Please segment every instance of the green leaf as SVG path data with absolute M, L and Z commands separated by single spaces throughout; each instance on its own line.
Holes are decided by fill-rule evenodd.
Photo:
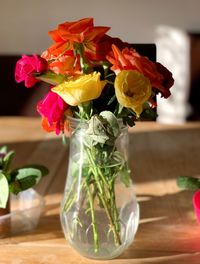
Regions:
M 63 146 L 68 147 L 69 145 L 69 141 L 67 137 L 66 137 L 64 133 L 62 135 L 62 142 Z
M 132 120 L 134 119 L 127 116 L 128 117 L 124 118 L 126 123 L 131 127 L 133 127 L 135 124 L 134 120 Z
M 24 169 L 22 168 L 29 169 L 35 169 L 40 171 L 42 177 L 47 176 L 45 175 L 49 174 L 49 172 L 48 168 L 42 165 L 36 164 L 29 164 L 31 165 L 26 165 L 21 168 Z
M 200 189 L 200 179 L 198 178 L 191 177 L 185 176 L 179 176 L 177 179 L 177 185 L 181 188 L 185 189 L 194 190 L 194 191 Z
M 113 103 L 116 99 L 116 95 L 114 94 L 110 100 L 108 101 L 107 105 L 109 105 Z
M 49 173 L 48 169 L 44 166 L 40 165 L 28 165 L 21 168 L 13 170 L 10 175 L 12 180 L 10 184 L 10 190 L 11 192 L 16 194 L 21 191 L 25 190 L 33 186 L 39 182 L 41 178 Z
M 99 116 L 95 115 L 96 116 L 92 116 L 88 123 L 89 125 L 88 130 L 87 128 L 86 133 L 88 137 L 88 139 L 86 138 L 87 140 L 92 141 L 92 145 L 95 145 L 99 143 L 104 144 L 109 139 L 109 135 L 108 137 L 107 132 L 103 122 L 100 120 Z
M 140 118 L 140 120 L 156 120 L 157 114 L 155 110 L 156 109 L 154 109 L 148 108 L 150 109 L 146 109 L 141 113 Z
M 108 111 L 104 111 L 100 113 L 100 117 L 101 115 L 107 122 L 110 127 L 111 130 L 114 136 L 117 137 L 119 135 L 120 131 L 118 121 L 116 117 L 112 112 Z
M 33 176 L 37 178 L 39 181 L 42 176 L 42 174 L 40 170 L 33 168 L 20 168 L 22 169 L 18 169 L 17 172 L 16 179 L 20 181 L 21 180 L 27 177 Z
M 129 187 L 131 183 L 130 170 L 127 169 L 129 168 L 125 165 L 120 172 L 120 178 L 122 182 L 123 182 L 126 187 Z
M 120 113 L 122 112 L 124 107 L 120 104 L 119 105 L 118 114 L 122 114 Z
M 15 182 L 11 182 L 9 185 L 9 189 L 10 193 L 16 194 L 17 195 L 20 191 L 21 193 L 22 189 L 19 182 L 17 181 L 13 181 Z
M 3 159 L 3 164 L 2 162 L 3 170 L 3 171 L 7 172 L 9 169 L 12 161 L 15 154 L 15 152 L 14 151 L 10 151 L 10 153 L 9 151 Z
M 28 165 L 18 169 L 12 171 L 11 174 L 11 178 L 14 179 L 10 184 L 10 192 L 16 194 L 22 191 L 32 187 L 39 182 L 42 177 L 48 174 L 48 172 L 49 172 L 47 168 L 41 165 Z
M 35 75 L 34 77 L 39 80 L 53 85 L 57 85 L 61 83 L 65 80 L 65 76 L 61 74 L 57 74 L 53 72 L 49 71 L 48 71 L 44 73 L 39 75 Z
M 0 208 L 6 208 L 7 200 L 8 202 L 9 192 L 9 187 L 7 179 L 5 175 L 1 173 L 0 174 Z
M 17 194 L 22 191 L 26 190 L 34 186 L 37 182 L 37 176 L 30 175 L 32 176 L 28 176 L 19 180 L 15 180 L 15 182 L 12 182 L 9 187 L 10 191 L 11 192 L 15 194 Z
M 0 153 L 4 153 L 3 154 L 7 153 L 7 146 L 4 146 L 0 148 Z
M 37 183 L 38 183 L 39 179 L 36 175 L 34 176 L 35 175 L 31 175 L 29 176 L 28 176 L 19 180 L 20 188 L 21 190 L 19 191 L 23 191 L 28 189 L 32 187 Z
M 92 117 L 93 109 L 93 105 L 92 101 L 88 101 L 83 103 L 82 102 L 79 106 L 78 104 L 79 114 L 79 115 L 81 119 L 86 119 L 86 120 L 90 119 L 91 115 Z

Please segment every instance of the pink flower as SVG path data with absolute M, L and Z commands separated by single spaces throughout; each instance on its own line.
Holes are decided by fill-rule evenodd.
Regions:
M 57 135 L 59 134 L 62 129 L 63 131 L 64 117 L 64 113 L 68 106 L 62 99 L 62 98 L 55 93 L 51 91 L 44 97 L 44 99 L 39 102 L 37 106 L 37 109 L 39 113 L 40 113 L 42 117 L 48 120 L 48 124 L 48 128 L 54 128 L 55 131 Z M 47 127 L 47 126 L 43 126 L 44 128 Z
M 193 197 L 193 202 L 194 210 L 198 221 L 200 224 L 200 190 L 196 191 Z
M 39 80 L 38 80 L 34 77 L 33 73 L 41 73 L 45 71 L 48 67 L 46 60 L 36 55 L 31 56 L 23 55 L 21 59 L 16 63 L 15 74 L 15 78 L 17 83 L 24 81 L 25 81 L 25 85 L 28 89 L 29 88 L 35 85 Z

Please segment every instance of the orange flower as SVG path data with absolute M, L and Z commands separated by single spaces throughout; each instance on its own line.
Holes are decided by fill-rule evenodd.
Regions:
M 47 132 L 49 133 L 51 132 L 55 132 L 57 131 L 57 127 L 59 125 L 55 122 L 54 122 L 51 124 L 49 124 L 48 118 L 47 118 L 43 116 L 42 115 L 41 123 L 42 129 Z M 60 122 L 60 129 L 59 127 L 60 131 L 65 131 L 65 120 L 64 123 L 61 121 Z M 60 133 L 56 133 L 57 135 Z
M 41 125 L 44 131 L 45 130 L 47 132 L 52 132 L 56 130 L 56 123 L 52 123 L 54 124 L 50 125 L 47 118 L 46 117 L 42 117 L 42 120 Z
M 66 74 L 72 76 L 78 75 L 81 74 L 80 59 L 80 55 L 74 56 L 73 51 L 67 51 L 64 55 L 56 57 L 54 55 L 50 54 L 48 50 L 47 50 L 43 52 L 41 56 L 43 58 L 49 62 L 48 68 L 52 71 L 57 74 Z
M 170 93 L 169 90 L 170 87 L 164 87 L 163 84 L 164 80 L 164 76 L 158 70 L 156 66 L 156 64 L 151 61 L 146 57 L 142 56 L 133 49 L 124 48 L 121 52 L 116 45 L 112 45 L 112 53 L 108 56 L 107 57 L 108 61 L 114 65 L 110 68 L 117 74 L 123 70 L 135 70 L 141 73 L 150 80 L 151 84 L 154 89 L 156 88 L 155 92 L 160 92 L 164 97 L 168 97 Z
M 54 40 L 55 44 L 51 46 L 48 50 L 49 53 L 55 55 L 53 56 L 57 56 L 61 54 L 64 54 L 66 50 L 72 50 L 74 45 L 74 43 L 78 43 L 83 44 L 85 48 L 85 52 L 92 55 L 93 57 L 96 52 L 96 45 L 98 42 L 105 34 L 110 28 L 108 27 L 94 27 L 93 22 L 93 18 L 87 18 L 74 22 L 66 22 L 62 24 L 59 25 L 57 29 L 54 30 L 49 32 L 49 34 L 53 40 Z

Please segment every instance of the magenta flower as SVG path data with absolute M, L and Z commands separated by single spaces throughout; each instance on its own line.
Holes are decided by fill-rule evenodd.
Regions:
M 200 224 L 200 190 L 196 191 L 193 197 L 193 202 L 194 210 L 198 221 Z
M 31 56 L 23 55 L 21 59 L 17 61 L 15 71 L 15 76 L 16 82 L 20 82 L 25 81 L 25 85 L 28 89 L 29 88 L 35 85 L 39 80 L 38 80 L 34 77 L 33 73 L 41 73 L 45 71 L 48 67 L 47 61 L 44 59 L 36 55 Z
M 56 134 L 59 134 L 63 127 L 64 121 L 64 113 L 68 106 L 62 99 L 60 96 L 55 93 L 51 91 L 44 97 L 44 99 L 39 102 L 37 106 L 37 109 L 41 116 L 47 119 L 49 127 L 55 127 Z

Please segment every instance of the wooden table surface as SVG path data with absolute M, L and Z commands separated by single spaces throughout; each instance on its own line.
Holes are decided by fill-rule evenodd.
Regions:
M 88 263 L 123 264 L 162 263 L 187 264 L 200 263 L 200 225 L 198 225 L 193 212 L 192 201 L 192 192 L 180 190 L 176 185 L 176 178 L 180 175 L 200 176 L 200 123 L 189 123 L 177 126 L 162 125 L 150 122 L 146 123 L 138 123 L 130 132 L 130 155 L 132 159 L 131 166 L 135 189 L 140 206 L 141 214 L 139 228 L 134 243 L 117 259 L 106 261 L 89 260 L 81 256 L 71 248 L 64 238 L 59 221 L 59 208 L 65 181 L 67 166 L 67 150 L 62 146 L 61 138 L 43 132 L 40 127 L 40 120 L 36 118 L 14 118 L 0 117 L 0 145 L 6 144 L 11 149 L 15 149 L 17 154 L 14 162 L 16 166 L 31 163 L 42 163 L 50 169 L 50 174 L 37 186 L 36 190 L 45 197 L 46 205 L 38 226 L 35 230 L 0 240 L 0 264 L 71 264 L 79 263 L 84 264 Z

